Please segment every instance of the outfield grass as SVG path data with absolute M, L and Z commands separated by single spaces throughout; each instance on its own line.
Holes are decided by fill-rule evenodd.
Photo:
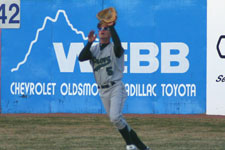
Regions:
M 42 116 L 18 115 L 0 115 L 0 150 L 125 150 L 125 144 L 117 130 L 113 127 L 105 115 L 58 115 L 49 116 L 41 115 Z M 225 118 L 189 117 L 182 116 L 170 117 L 140 116 L 126 116 L 127 120 L 136 131 L 143 141 L 153 149 L 151 150 L 225 150 Z

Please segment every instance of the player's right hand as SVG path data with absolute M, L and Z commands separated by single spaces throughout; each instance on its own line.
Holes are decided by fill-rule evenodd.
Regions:
M 95 31 L 93 30 L 91 31 L 90 32 L 88 36 L 88 41 L 91 42 L 95 41 L 95 40 L 97 36 L 95 33 L 94 35 Z

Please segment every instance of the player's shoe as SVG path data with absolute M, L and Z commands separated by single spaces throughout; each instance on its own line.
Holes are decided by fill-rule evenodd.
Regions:
M 126 150 L 137 150 L 136 146 L 134 145 L 127 145 L 126 148 Z

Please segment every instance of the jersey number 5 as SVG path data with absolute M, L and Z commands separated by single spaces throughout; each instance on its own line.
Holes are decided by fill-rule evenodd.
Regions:
M 106 71 L 109 76 L 113 75 L 113 72 L 112 67 L 108 67 L 107 66 Z

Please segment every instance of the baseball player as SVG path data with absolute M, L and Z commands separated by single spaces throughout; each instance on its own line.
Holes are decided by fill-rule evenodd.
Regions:
M 116 31 L 114 27 L 115 22 L 107 23 L 99 22 L 97 26 L 98 28 L 98 35 L 100 39 L 100 43 L 96 45 L 92 46 L 93 40 L 94 42 L 97 36 L 93 30 L 89 32 L 88 38 L 88 42 L 81 52 L 79 56 L 79 61 L 83 61 L 90 60 L 90 63 L 93 69 L 94 76 L 96 81 L 98 85 L 99 93 L 105 109 L 111 121 L 117 128 L 126 142 L 126 150 L 150 150 L 150 148 L 145 145 L 138 137 L 134 130 L 130 127 L 122 115 L 122 111 L 125 100 L 127 96 L 126 90 L 122 80 L 124 68 L 124 49 L 122 48 L 120 40 Z M 113 42 L 109 42 L 111 37 Z

